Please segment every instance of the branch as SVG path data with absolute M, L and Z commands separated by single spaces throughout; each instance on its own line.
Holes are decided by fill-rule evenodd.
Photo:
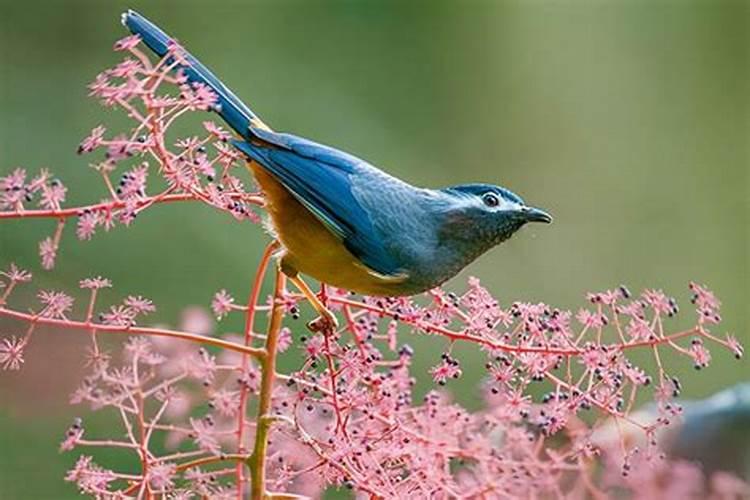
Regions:
M 265 357 L 265 350 L 242 345 L 220 339 L 181 331 L 158 328 L 131 326 L 108 325 L 100 323 L 48 318 L 29 313 L 24 313 L 0 307 L 0 317 L 5 317 L 36 324 L 46 325 L 69 329 L 95 330 L 100 333 L 106 333 L 136 335 L 146 335 L 175 338 L 225 349 L 250 355 L 256 358 L 261 359 Z

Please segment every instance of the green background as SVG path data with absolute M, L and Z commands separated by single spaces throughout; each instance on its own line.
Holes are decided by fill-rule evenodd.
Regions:
M 86 86 L 98 72 L 120 60 L 109 48 L 124 32 L 119 22 L 120 11 L 132 6 L 166 28 L 213 69 L 274 128 L 299 134 L 350 151 L 415 184 L 437 186 L 473 181 L 504 184 L 555 215 L 553 226 L 534 225 L 482 258 L 447 286 L 461 290 L 468 275 L 478 275 L 503 303 L 519 300 L 543 301 L 566 307 L 579 307 L 584 292 L 626 284 L 632 289 L 661 288 L 679 298 L 684 310 L 674 327 L 691 324 L 687 281 L 708 283 L 724 301 L 722 331 L 733 332 L 748 345 L 748 76 L 748 4 L 744 2 L 340 2 L 0 1 L 0 176 L 17 166 L 51 168 L 70 188 L 68 205 L 98 201 L 105 193 L 87 158 L 74 155 L 78 142 L 99 122 L 116 128 L 123 118 L 86 97 Z M 185 305 L 207 305 L 213 292 L 223 287 L 242 298 L 266 238 L 258 226 L 241 225 L 205 207 L 182 205 L 153 208 L 130 228 L 99 234 L 90 242 L 76 242 L 72 226 L 67 229 L 57 268 L 50 274 L 39 269 L 36 243 L 53 230 L 51 221 L 7 222 L 0 225 L 0 266 L 12 261 L 35 272 L 37 286 L 70 289 L 79 278 L 100 274 L 115 281 L 114 297 L 137 292 L 153 299 L 160 309 L 154 320 L 174 324 Z M 0 372 L 0 498 L 76 498 L 75 489 L 60 479 L 78 453 L 57 454 L 57 445 L 72 417 L 89 411 L 65 404 L 81 375 L 82 338 L 72 332 L 51 332 L 35 337 L 22 373 Z M 690 396 L 702 396 L 749 376 L 747 365 L 716 349 L 712 368 L 696 375 L 687 359 L 671 363 Z M 475 363 L 463 363 L 467 376 L 449 385 L 460 401 L 475 409 L 480 403 L 475 383 L 483 365 L 473 348 L 460 349 Z M 419 349 L 414 370 L 421 379 L 419 394 L 427 389 L 425 373 L 445 346 L 439 339 L 419 338 L 408 340 Z M 109 432 L 106 417 L 87 425 L 92 434 Z M 0 335 L 17 334 L 18 325 L 0 322 Z M 220 331 L 236 331 L 238 324 L 224 322 Z

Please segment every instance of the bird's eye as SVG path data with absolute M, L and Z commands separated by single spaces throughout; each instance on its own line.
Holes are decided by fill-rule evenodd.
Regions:
M 489 207 L 495 207 L 499 205 L 500 204 L 500 200 L 498 197 L 495 193 L 488 192 L 488 193 L 483 194 L 482 199 L 485 205 Z

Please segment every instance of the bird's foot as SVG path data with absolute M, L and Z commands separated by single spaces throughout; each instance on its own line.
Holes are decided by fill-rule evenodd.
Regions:
M 307 326 L 310 331 L 318 333 L 318 332 L 329 333 L 335 331 L 338 327 L 338 321 L 335 315 L 330 310 L 324 309 L 326 310 L 320 311 L 321 315 L 307 323 Z

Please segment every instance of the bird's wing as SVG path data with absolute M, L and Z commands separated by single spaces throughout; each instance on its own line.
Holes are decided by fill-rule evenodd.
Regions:
M 371 270 L 385 278 L 402 278 L 401 268 L 387 252 L 368 212 L 353 193 L 351 176 L 365 173 L 371 169 L 361 160 L 340 151 L 288 134 L 274 134 L 272 144 L 233 140 L 234 145 L 250 158 L 257 162 L 277 179 L 334 234 L 341 239 L 347 249 Z

